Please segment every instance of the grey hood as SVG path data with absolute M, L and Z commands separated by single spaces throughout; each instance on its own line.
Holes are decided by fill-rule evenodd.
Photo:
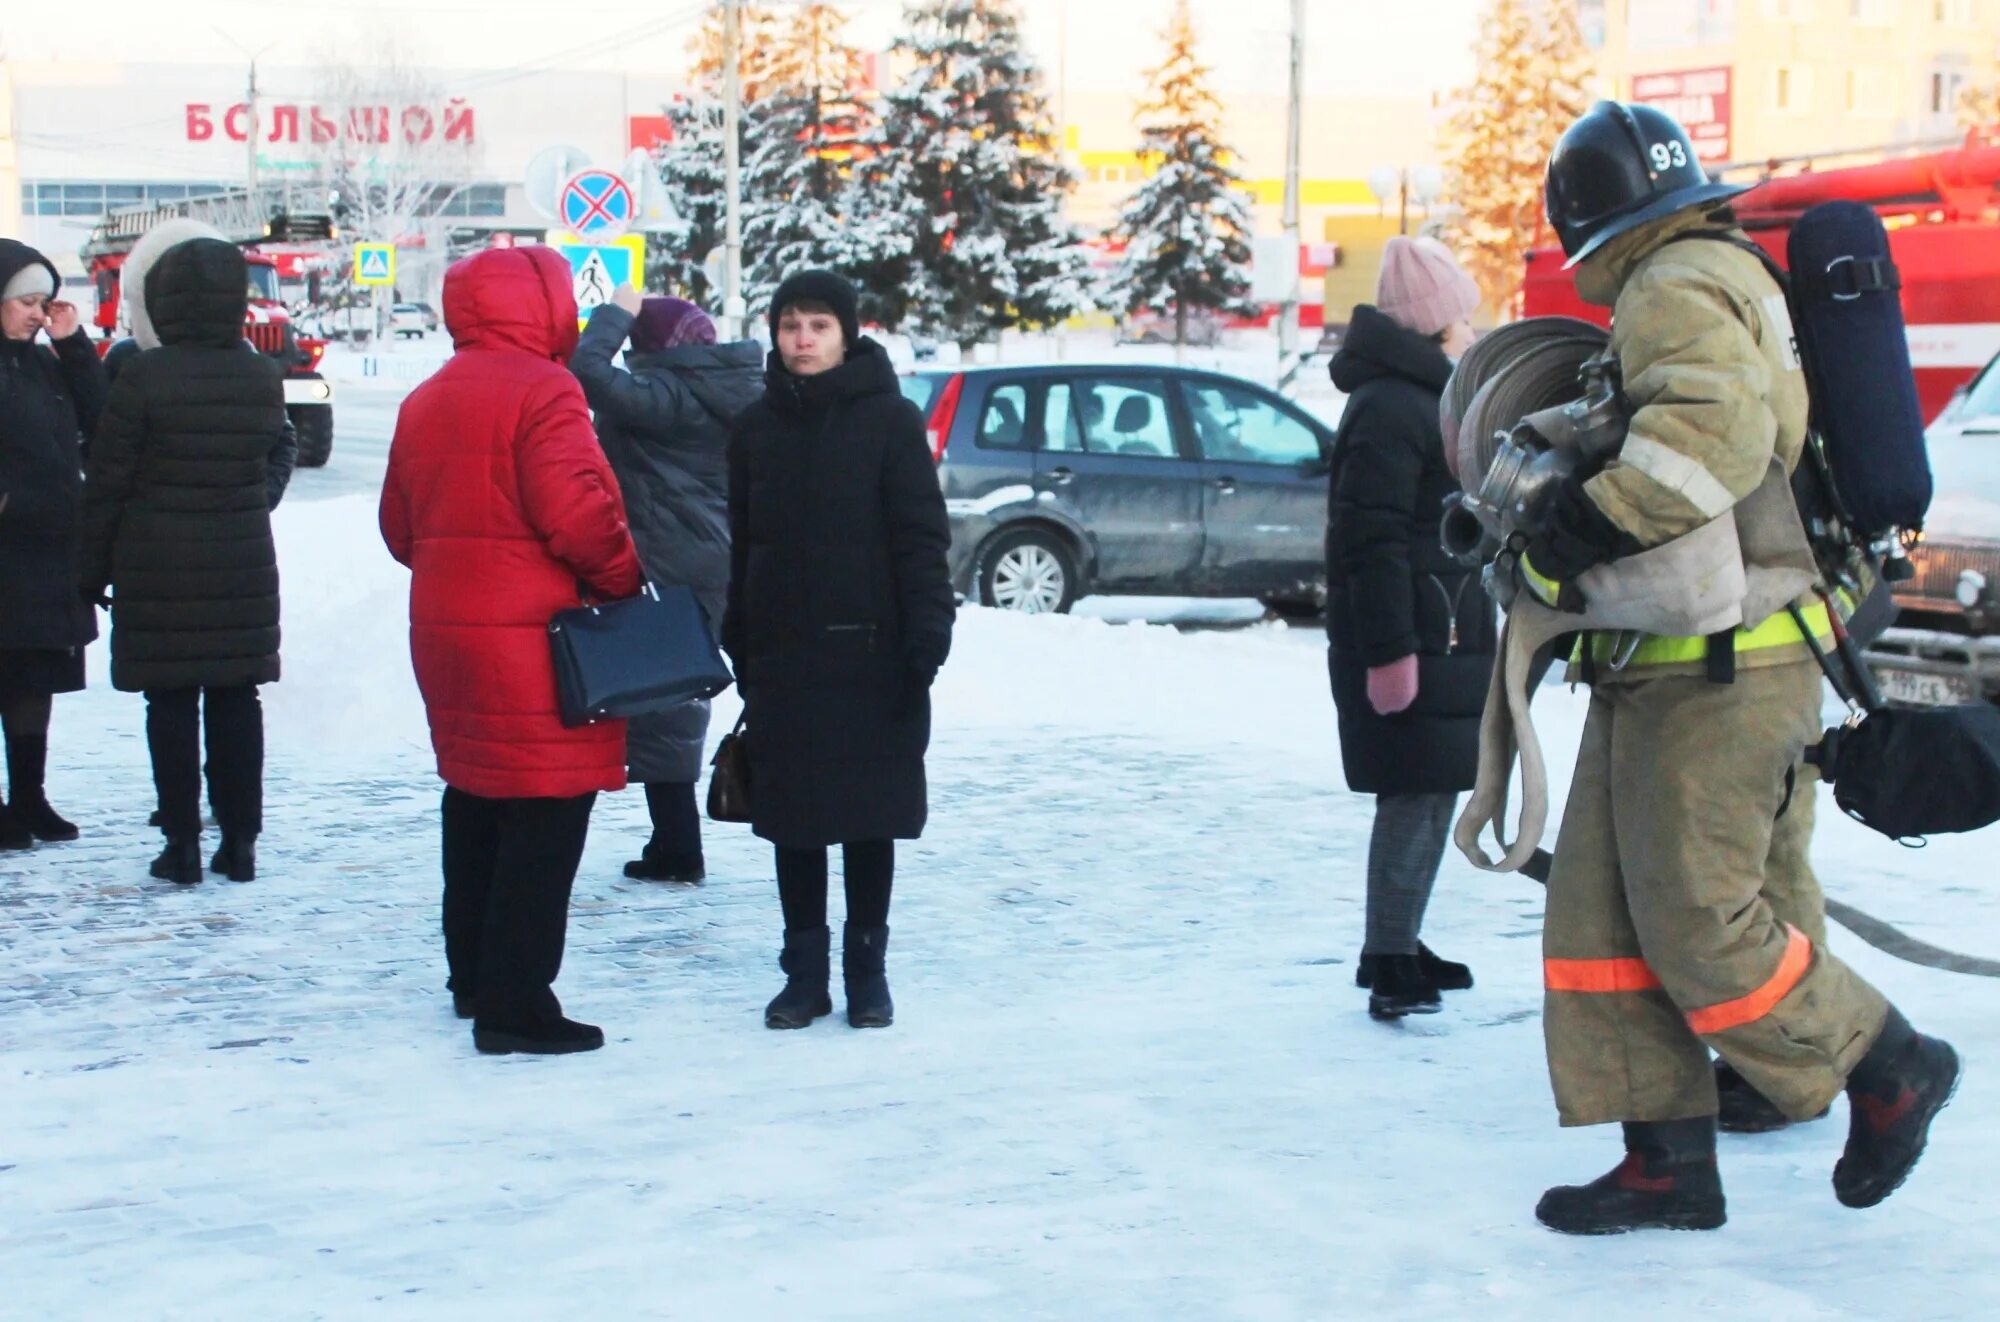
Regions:
M 126 324 L 141 350 L 161 348 L 161 339 L 145 306 L 146 277 L 161 257 L 170 249 L 190 239 L 203 238 L 226 240 L 220 231 L 205 223 L 176 217 L 148 231 L 137 241 L 120 269 L 120 292 Z

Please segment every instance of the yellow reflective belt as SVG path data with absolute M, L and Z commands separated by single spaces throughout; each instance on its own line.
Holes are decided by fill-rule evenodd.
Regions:
M 1699 663 L 1706 661 L 1709 640 L 1700 636 L 1646 636 L 1629 660 L 1627 667 Z M 1774 614 L 1754 628 L 1739 628 L 1734 639 L 1737 654 L 1803 644 L 1805 636 L 1787 609 Z M 1828 640 L 1834 630 L 1828 608 L 1822 601 L 1802 608 L 1802 615 L 1815 637 Z M 1618 634 L 1592 633 L 1591 638 L 1592 658 L 1599 664 L 1608 665 L 1615 659 Z

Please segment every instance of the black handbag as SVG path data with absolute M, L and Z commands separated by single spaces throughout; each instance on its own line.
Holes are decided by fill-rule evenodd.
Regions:
M 582 606 L 560 612 L 548 624 L 562 723 L 571 727 L 662 712 L 721 693 L 734 681 L 693 591 L 682 585 L 661 590 L 649 584 L 639 596 L 607 604 Z
M 721 742 L 712 761 L 712 774 L 707 800 L 707 812 L 712 820 L 723 823 L 747 824 L 752 821 L 751 798 L 751 778 L 747 737 L 743 718 L 739 717 L 735 727 Z

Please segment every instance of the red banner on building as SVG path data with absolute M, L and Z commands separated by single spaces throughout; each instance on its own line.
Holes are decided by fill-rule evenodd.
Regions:
M 1729 66 L 1673 72 L 1637 75 L 1633 78 L 1631 100 L 1655 107 L 1672 115 L 1688 129 L 1696 147 L 1699 161 L 1706 166 L 1718 165 L 1731 160 L 1733 71 Z

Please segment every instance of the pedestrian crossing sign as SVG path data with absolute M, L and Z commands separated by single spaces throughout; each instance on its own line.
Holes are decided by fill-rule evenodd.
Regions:
M 572 285 L 580 320 L 587 320 L 594 308 L 611 302 L 616 289 L 624 285 L 643 286 L 644 277 L 645 243 L 643 235 L 629 234 L 609 242 L 591 244 L 565 232 L 550 235 L 552 244 L 564 257 L 572 270 Z
M 363 243 L 356 245 L 354 252 L 354 283 L 364 286 L 389 286 L 395 282 L 396 256 L 395 245 L 387 243 Z

